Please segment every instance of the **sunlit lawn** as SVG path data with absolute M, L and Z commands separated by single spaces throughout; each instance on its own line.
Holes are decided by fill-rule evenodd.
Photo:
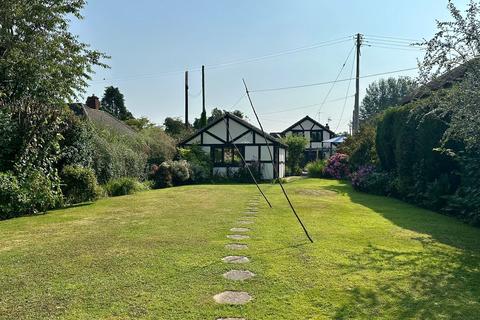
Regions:
M 220 261 L 224 255 L 241 253 L 225 249 L 228 231 L 242 215 L 249 199 L 256 195 L 256 187 L 248 185 L 190 186 L 145 192 L 130 196 L 104 199 L 92 204 L 56 211 L 40 216 L 19 218 L 0 222 L 0 319 L 40 319 L 44 318 L 79 319 L 212 319 L 223 316 L 234 316 L 249 319 L 440 319 L 478 319 L 480 315 L 480 231 L 451 218 L 413 207 L 396 200 L 353 192 L 350 187 L 340 182 L 328 180 L 306 179 L 285 184 L 287 190 L 315 241 L 313 245 L 307 241 L 277 186 L 262 185 L 275 208 L 270 209 L 262 202 L 251 233 L 252 239 L 245 241 L 251 248 L 241 252 L 251 258 L 249 265 L 233 266 Z M 241 290 L 249 292 L 255 299 L 244 306 L 216 305 L 211 296 L 225 290 Z M 221 275 L 227 270 L 244 267 L 257 274 L 255 278 L 239 283 L 226 280 Z

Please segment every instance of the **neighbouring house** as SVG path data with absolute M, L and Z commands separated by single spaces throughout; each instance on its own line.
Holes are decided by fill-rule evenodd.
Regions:
M 179 143 L 179 147 L 187 147 L 193 145 L 199 145 L 205 153 L 210 155 L 213 165 L 213 174 L 217 175 L 230 176 L 234 174 L 239 168 L 245 165 L 243 162 L 242 156 L 248 166 L 254 163 L 259 163 L 263 179 L 271 179 L 285 176 L 285 164 L 286 150 L 287 146 L 277 139 L 266 133 L 267 144 L 263 135 L 262 131 L 244 120 L 232 114 L 227 112 L 220 118 L 207 125 Z M 272 161 L 268 147 L 273 155 L 274 165 L 272 165 Z
M 120 120 L 108 113 L 100 109 L 101 105 L 98 96 L 93 95 L 88 97 L 85 104 L 79 103 L 75 103 L 69 104 L 70 109 L 74 111 L 77 116 L 84 117 L 91 121 L 95 125 L 99 126 L 102 128 L 107 128 L 119 134 L 132 136 L 138 134 L 132 128 Z
M 305 137 L 308 143 L 305 152 L 305 157 L 304 161 L 307 162 L 325 158 L 328 157 L 334 153 L 336 148 L 336 144 L 329 141 L 331 139 L 335 137 L 335 133 L 329 129 L 328 124 L 324 126 L 317 121 L 306 115 L 305 117 L 296 122 L 282 132 L 271 134 L 277 137 L 285 137 L 289 135 L 299 135 Z

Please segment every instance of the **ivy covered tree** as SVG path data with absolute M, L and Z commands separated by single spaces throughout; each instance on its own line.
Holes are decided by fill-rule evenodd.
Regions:
M 371 83 L 366 90 L 366 94 L 360 106 L 360 118 L 363 123 L 374 118 L 378 114 L 393 106 L 397 106 L 404 97 L 416 88 L 416 84 L 415 81 L 407 77 L 392 78 L 392 77 L 387 79 L 381 79 L 378 81 Z
M 120 91 L 118 87 L 109 86 L 105 90 L 104 95 L 101 101 L 101 106 L 102 110 L 106 111 L 120 120 L 124 121 L 133 118 L 133 116 L 130 111 L 126 108 L 123 94 Z
M 14 100 L 27 96 L 33 97 L 38 101 L 54 104 L 74 100 L 79 93 L 83 93 L 93 71 L 93 66 L 97 65 L 107 67 L 101 60 L 108 57 L 99 51 L 91 50 L 88 44 L 80 42 L 76 36 L 69 31 L 70 18 L 82 19 L 80 12 L 85 4 L 85 0 L 9 0 L 0 2 L 0 97 L 6 101 Z
M 447 21 L 437 21 L 437 31 L 432 39 L 424 41 L 418 44 L 426 47 L 426 52 L 423 61 L 419 62 L 420 71 L 419 78 L 422 83 L 425 83 L 454 68 L 480 55 L 480 1 L 470 0 L 464 15 L 454 4 L 452 0 L 449 0 L 447 7 L 453 20 Z

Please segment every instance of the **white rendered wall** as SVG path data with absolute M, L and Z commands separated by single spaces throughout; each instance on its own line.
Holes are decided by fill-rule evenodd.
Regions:
M 281 163 L 279 165 L 279 177 L 281 178 L 285 177 L 285 164 Z
M 261 160 L 264 161 L 270 161 L 272 160 L 270 156 L 270 154 L 268 149 L 269 147 L 273 157 L 274 150 L 272 145 L 268 146 L 261 146 Z
M 226 176 L 227 172 L 227 168 L 225 167 L 214 167 L 213 170 L 213 174 L 216 175 L 222 176 Z
M 215 135 L 224 140 L 226 140 L 226 126 L 224 121 L 221 121 L 215 125 L 207 130 L 208 131 Z M 204 138 L 205 140 L 205 136 L 204 134 Z
M 258 155 L 258 147 L 256 146 L 245 146 L 245 160 L 248 161 L 257 161 L 259 160 Z
M 286 158 L 285 160 L 285 149 L 281 148 L 279 148 L 279 162 L 285 162 Z

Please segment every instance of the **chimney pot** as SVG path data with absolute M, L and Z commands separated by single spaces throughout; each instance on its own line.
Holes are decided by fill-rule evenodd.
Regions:
M 88 96 L 86 102 L 86 106 L 92 109 L 100 110 L 100 101 L 98 97 L 94 95 L 93 95 L 89 97 Z

